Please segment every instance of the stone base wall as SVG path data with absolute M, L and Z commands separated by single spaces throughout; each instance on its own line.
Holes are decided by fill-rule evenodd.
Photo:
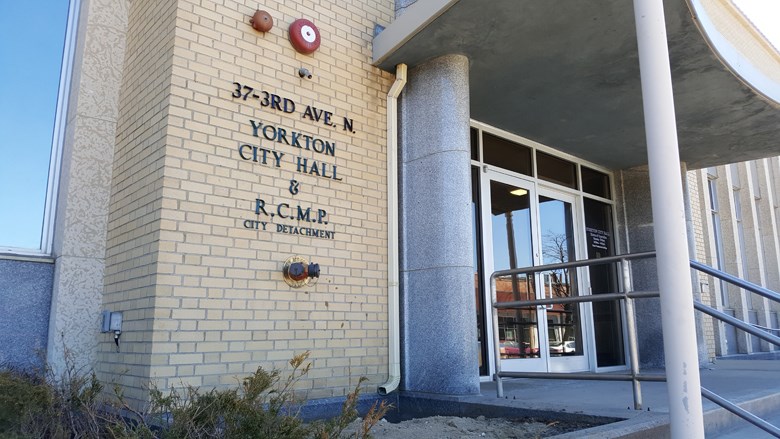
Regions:
M 48 337 L 48 319 L 51 303 L 51 296 L 54 274 L 54 265 L 52 260 L 37 261 L 32 258 L 22 258 L 6 259 L 0 258 L 0 321 L 0 366 L 25 369 L 43 367 Z

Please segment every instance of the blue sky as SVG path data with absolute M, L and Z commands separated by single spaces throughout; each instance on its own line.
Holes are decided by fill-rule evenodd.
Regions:
M 39 247 L 53 126 L 68 5 L 68 0 L 19 1 L 4 0 L 0 9 L 0 109 L 0 169 L 0 245 L 35 249 Z

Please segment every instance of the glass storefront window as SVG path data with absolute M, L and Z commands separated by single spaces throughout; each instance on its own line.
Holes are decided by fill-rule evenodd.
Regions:
M 54 129 L 69 7 L 69 1 L 46 0 L 42 2 L 4 2 L 0 22 L 7 37 L 0 39 L 0 53 L 3 61 L 0 70 L 0 130 L 3 134 L 0 145 L 0 201 L 4 214 L 0 216 L 0 251 L 47 251 L 42 241 Z M 42 11 L 46 11 L 45 26 L 31 26 L 30 17 L 40 16 Z
M 558 184 L 569 188 L 578 189 L 576 165 L 573 163 L 545 153 L 537 151 L 536 157 L 538 177 L 543 180 Z
M 479 160 L 479 131 L 474 128 L 470 128 L 470 142 L 471 160 Z
M 480 191 L 479 168 L 473 166 L 471 170 L 472 180 L 472 224 L 473 256 L 474 286 L 477 317 L 478 361 L 480 375 L 485 375 L 488 373 L 487 366 L 487 353 L 485 317 L 485 298 L 482 279 L 484 278 L 484 268 L 483 268 L 481 231 L 482 227 L 480 209 Z
M 621 306 L 619 300 L 609 302 L 596 302 L 592 303 L 597 362 L 598 367 L 616 366 L 625 364 Z M 584 198 L 584 209 L 587 244 L 587 255 L 589 259 L 611 256 L 615 254 L 612 221 L 612 206 L 602 202 Z M 595 265 L 588 268 L 592 294 L 601 294 L 618 292 L 618 280 L 617 263 L 607 265 Z
M 531 149 L 527 147 L 493 135 L 483 131 L 483 154 L 485 163 L 526 175 L 532 175 L 533 170 Z
M 588 165 L 581 164 L 538 150 L 530 140 L 527 146 L 499 136 L 476 124 L 471 130 L 471 159 L 476 162 L 472 168 L 472 185 L 481 185 L 482 192 L 472 192 L 474 219 L 475 294 L 483 296 L 477 298 L 479 341 L 484 348 L 490 305 L 484 282 L 492 271 L 572 261 L 581 253 L 578 249 L 583 236 L 587 241 L 587 258 L 598 258 L 614 254 L 613 215 L 611 176 Z M 595 361 L 597 367 L 625 366 L 622 311 L 620 302 L 595 302 L 586 312 L 579 306 L 553 305 L 497 310 L 499 354 L 504 366 L 526 370 L 549 367 L 584 371 L 589 361 Z M 593 295 L 620 291 L 617 266 L 595 266 L 576 270 L 548 270 L 531 274 L 504 275 L 495 279 L 497 302 L 536 300 L 542 298 L 577 296 L 579 277 L 585 274 Z M 480 203 L 488 203 L 484 223 L 478 226 Z M 482 348 L 479 365 L 481 375 L 487 374 Z M 483 245 L 492 256 L 478 254 Z M 582 325 L 583 321 L 594 321 L 594 327 Z M 593 341 L 597 352 L 588 352 Z M 509 175 L 506 170 L 523 176 Z
M 582 190 L 585 192 L 602 198 L 611 199 L 610 181 L 608 175 L 584 166 L 581 166 Z

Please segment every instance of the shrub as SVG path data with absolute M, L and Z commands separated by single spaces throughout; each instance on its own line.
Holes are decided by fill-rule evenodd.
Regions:
M 343 432 L 358 416 L 357 405 L 359 400 L 360 386 L 367 378 L 361 377 L 357 385 L 353 391 L 348 394 L 342 406 L 340 415 L 328 421 L 314 425 L 313 436 L 317 439 L 331 439 L 340 438 Z M 392 406 L 381 400 L 381 404 L 375 401 L 361 422 L 359 427 L 356 432 L 347 437 L 359 439 L 366 438 L 370 438 L 370 431 L 373 426 L 382 419 Z
M 51 403 L 51 393 L 44 380 L 33 374 L 8 369 L 0 372 L 0 436 L 11 436 L 20 432 L 28 417 L 32 413 L 39 412 Z
M 280 370 L 265 371 L 261 368 L 242 380 L 238 387 L 222 390 L 213 389 L 205 392 L 194 386 L 184 386 L 181 390 L 173 389 L 165 393 L 153 386 L 150 390 L 150 406 L 143 413 L 133 409 L 125 400 L 120 386 L 114 386 L 114 397 L 110 402 L 100 398 L 103 387 L 93 373 L 82 374 L 68 366 L 62 379 L 55 380 L 49 371 L 47 379 L 40 375 L 20 373 L 8 370 L 0 373 L 0 436 L 15 438 L 29 437 L 64 438 L 197 438 L 335 439 L 343 436 L 345 428 L 357 418 L 360 387 L 366 379 L 361 378 L 354 390 L 347 395 L 339 416 L 329 420 L 305 424 L 300 417 L 300 409 L 305 402 L 294 390 L 297 383 L 310 371 L 307 352 L 290 359 L 291 373 L 283 379 Z M 349 438 L 368 438 L 370 430 L 391 407 L 383 402 L 373 405 L 357 430 Z
M 184 396 L 174 389 L 165 395 L 153 387 L 151 412 L 153 418 L 170 420 L 160 434 L 161 438 L 245 438 L 296 439 L 301 438 L 334 439 L 340 437 L 346 427 L 358 417 L 357 405 L 361 384 L 367 379 L 361 378 L 353 391 L 348 394 L 342 407 L 340 415 L 330 420 L 304 424 L 300 418 L 299 411 L 305 400 L 294 392 L 295 384 L 308 374 L 311 364 L 306 362 L 310 352 L 306 352 L 288 361 L 293 370 L 283 381 L 279 369 L 269 372 L 259 368 L 251 375 L 243 379 L 240 389 L 213 390 L 203 393 L 191 386 L 186 386 Z M 350 437 L 368 438 L 371 427 L 383 417 L 391 407 L 383 402 L 373 406 L 365 418 L 358 432 Z
M 149 435 L 135 434 L 134 428 L 117 415 L 101 409 L 99 398 L 103 388 L 93 373 L 81 374 L 69 363 L 61 380 L 54 380 L 51 370 L 31 373 L 8 370 L 0 371 L 0 433 L 3 437 L 64 438 L 137 438 L 152 437 Z
M 303 401 L 297 399 L 293 389 L 295 384 L 308 373 L 311 364 L 303 365 L 308 357 L 308 352 L 292 358 L 289 363 L 292 367 L 290 375 L 280 384 L 281 374 L 277 369 L 269 372 L 259 368 L 251 375 L 243 379 L 240 388 L 221 390 L 213 389 L 204 393 L 192 386 L 185 386 L 183 394 L 173 388 L 169 393 L 164 394 L 154 387 L 151 391 L 151 405 L 150 412 L 153 419 L 170 419 L 159 436 L 166 438 L 208 438 L 259 437 L 271 439 L 282 438 L 296 439 L 308 437 L 309 429 L 299 418 L 297 409 Z

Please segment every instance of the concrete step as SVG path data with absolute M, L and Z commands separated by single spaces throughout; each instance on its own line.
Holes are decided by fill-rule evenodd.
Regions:
M 748 438 L 753 439 L 772 439 L 774 436 L 759 428 L 748 423 L 747 425 L 740 428 L 733 428 L 707 437 L 719 439 L 744 439 Z M 780 426 L 780 414 L 775 415 L 764 419 L 776 426 Z
M 475 403 L 500 404 L 512 407 L 558 413 L 575 414 L 623 419 L 624 420 L 560 436 L 561 439 L 656 438 L 670 437 L 667 384 L 662 382 L 642 382 L 643 411 L 633 411 L 632 385 L 627 382 L 536 379 L 509 379 L 504 381 L 505 399 L 497 400 L 495 396 L 495 382 L 482 383 L 482 396 L 472 398 Z M 773 420 L 780 416 L 780 360 L 751 359 L 720 359 L 700 370 L 702 385 L 716 394 L 777 425 Z M 761 430 L 705 399 L 703 403 L 705 430 L 707 437 L 738 437 L 743 438 L 766 437 Z M 663 370 L 641 370 L 648 374 L 663 373 Z M 724 436 L 731 433 L 737 436 Z
M 644 412 L 625 420 L 589 429 L 565 434 L 553 437 L 557 439 L 656 439 L 671 438 L 668 413 Z M 729 439 L 755 439 L 771 438 L 775 437 L 724 409 L 707 402 L 704 415 L 705 433 L 706 438 Z M 736 403 L 744 409 L 775 425 L 780 427 L 780 392 Z
M 711 391 L 776 426 L 780 426 L 780 367 L 780 361 L 765 359 L 755 360 L 753 356 L 749 361 L 738 359 L 720 359 L 714 364 L 701 370 L 702 384 Z M 661 438 L 670 437 L 668 405 L 665 383 L 642 383 L 646 411 L 641 413 L 631 412 L 626 420 L 563 436 L 560 439 L 589 438 L 597 439 L 618 438 Z M 712 402 L 703 398 L 705 433 L 708 438 L 763 438 L 772 436 Z M 611 414 L 620 417 L 620 410 L 609 410 L 603 401 L 613 399 L 625 401 L 628 397 L 622 387 L 608 387 L 606 383 L 594 384 L 592 396 L 579 394 L 577 400 L 580 404 L 579 410 L 595 414 L 596 407 L 601 415 Z M 598 397 L 609 393 L 613 398 Z
M 773 438 L 774 436 L 737 416 L 722 409 L 717 409 L 705 414 L 705 429 L 708 438 L 726 438 L 731 439 L 758 438 Z M 737 404 L 742 408 L 780 428 L 780 392 Z

